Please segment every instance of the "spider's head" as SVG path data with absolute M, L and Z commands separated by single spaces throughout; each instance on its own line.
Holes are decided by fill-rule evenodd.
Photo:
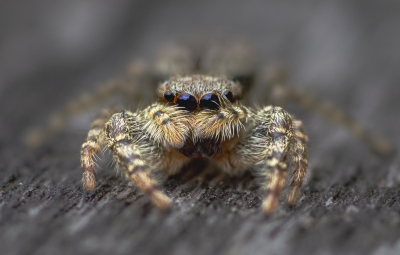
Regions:
M 193 75 L 194 76 L 178 77 L 174 77 L 163 83 L 161 83 L 158 89 L 158 96 L 161 102 L 170 105 L 176 105 L 183 108 L 189 112 L 198 112 L 204 110 L 216 110 L 221 106 L 223 102 L 228 102 L 233 103 L 239 100 L 242 95 L 241 85 L 237 82 L 232 81 L 222 76 L 215 76 Z

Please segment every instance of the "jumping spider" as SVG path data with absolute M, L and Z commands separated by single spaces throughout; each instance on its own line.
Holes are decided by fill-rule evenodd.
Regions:
M 201 159 L 206 160 L 221 171 L 231 175 L 238 175 L 250 168 L 263 178 L 262 186 L 267 190 L 262 205 L 263 212 L 270 215 L 277 206 L 280 192 L 287 181 L 289 188 L 286 201 L 290 206 L 296 203 L 308 166 L 306 143 L 308 139 L 301 121 L 296 119 L 280 107 L 272 106 L 256 109 L 243 105 L 246 95 L 254 80 L 255 68 L 254 55 L 244 40 L 215 40 L 196 37 L 166 45 L 156 62 L 156 70 L 150 74 L 142 64 L 135 63 L 126 78 L 113 81 L 102 87 L 95 96 L 87 96 L 66 108 L 64 112 L 54 118 L 51 125 L 40 134 L 31 135 L 28 140 L 29 145 L 37 145 L 43 142 L 45 135 L 55 133 L 72 114 L 106 99 L 110 94 L 121 92 L 130 99 L 137 100 L 138 95 L 145 95 L 144 91 L 155 79 L 162 79 L 173 76 L 158 85 L 158 101 L 141 111 L 133 112 L 125 110 L 109 117 L 106 110 L 94 121 L 81 150 L 81 159 L 83 170 L 83 183 L 86 190 L 94 190 L 95 180 L 93 173 L 94 156 L 104 143 L 112 152 L 114 160 L 126 177 L 148 194 L 158 207 L 165 209 L 170 206 L 170 200 L 157 186 L 152 174 L 162 172 L 168 175 L 176 174 L 191 161 Z M 385 142 L 371 139 L 361 127 L 344 113 L 332 107 L 321 107 L 313 97 L 299 90 L 282 86 L 282 76 L 277 72 L 260 82 L 277 89 L 269 91 L 273 95 L 280 95 L 278 104 L 290 100 L 294 100 L 304 107 L 312 109 L 331 119 L 344 124 L 373 150 L 381 154 L 387 154 L 392 148 Z

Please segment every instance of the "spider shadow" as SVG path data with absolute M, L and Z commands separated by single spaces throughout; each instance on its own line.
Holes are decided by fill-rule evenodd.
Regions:
M 224 191 L 230 190 L 231 191 L 249 191 L 258 193 L 259 185 L 258 178 L 252 173 L 250 169 L 243 172 L 241 175 L 235 176 L 230 175 L 213 166 L 211 162 L 205 159 L 194 159 L 182 169 L 179 173 L 169 176 L 166 180 L 164 186 L 170 189 L 180 188 L 199 189 L 211 188 L 220 189 Z

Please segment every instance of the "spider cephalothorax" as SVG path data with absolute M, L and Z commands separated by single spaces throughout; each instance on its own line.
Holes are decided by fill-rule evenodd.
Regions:
M 221 102 L 220 98 L 223 97 L 232 103 L 236 102 L 241 97 L 242 93 L 240 84 L 222 77 L 194 75 L 195 76 L 181 77 L 174 77 L 163 83 L 159 86 L 158 93 L 161 102 L 167 103 L 169 105 L 177 104 L 179 106 L 190 112 L 197 110 L 214 110 L 218 109 Z
M 307 166 L 306 142 L 307 137 L 300 121 L 294 120 L 283 108 L 270 106 L 255 111 L 240 104 L 241 88 L 239 83 L 220 76 L 192 75 L 194 76 L 174 77 L 159 85 L 158 92 L 159 101 L 140 112 L 135 113 L 127 111 L 115 114 L 108 121 L 101 118 L 95 122 L 82 149 L 83 181 L 87 190 L 94 189 L 93 164 L 92 157 L 104 141 L 113 153 L 115 162 L 125 175 L 151 196 L 154 202 L 163 209 L 169 207 L 170 201 L 157 187 L 151 176 L 153 171 L 160 171 L 170 174 L 175 173 L 195 158 L 205 158 L 227 174 L 239 174 L 252 167 L 265 178 L 266 197 L 263 203 L 264 213 L 271 213 L 277 205 L 278 196 L 285 182 L 290 165 L 294 166 L 293 176 L 290 180 L 290 186 L 287 202 L 292 205 L 296 202 L 305 174 Z
M 184 134 L 184 142 L 177 146 L 178 142 L 168 145 L 178 149 L 179 152 L 188 157 L 194 158 L 201 157 L 209 157 L 222 151 L 221 142 L 230 139 L 242 129 L 246 111 L 248 110 L 242 106 L 237 107 L 237 102 L 241 95 L 241 88 L 239 83 L 231 81 L 223 77 L 219 77 L 195 75 L 186 77 L 175 77 L 161 84 L 158 89 L 160 101 L 165 106 L 173 106 L 186 112 L 182 114 L 186 117 L 185 124 L 185 130 L 181 130 L 180 133 Z M 164 125 L 175 122 L 173 116 L 169 119 L 163 119 L 160 124 Z M 161 117 L 164 113 L 161 109 L 151 114 L 157 117 Z M 158 130 L 153 132 L 153 136 L 157 136 Z M 232 105 L 236 103 L 236 106 Z

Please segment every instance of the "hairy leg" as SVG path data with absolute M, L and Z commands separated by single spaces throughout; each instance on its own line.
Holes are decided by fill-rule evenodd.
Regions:
M 265 176 L 268 181 L 265 185 L 267 194 L 263 201 L 262 208 L 265 214 L 271 214 L 276 208 L 281 190 L 286 180 L 288 169 L 288 162 L 290 141 L 293 134 L 292 120 L 289 114 L 280 108 L 276 107 L 266 107 L 257 113 L 254 133 L 251 140 L 256 143 L 253 146 L 261 159 L 257 164 L 261 166 L 260 174 Z
M 93 173 L 93 166 L 94 164 L 93 157 L 96 153 L 101 147 L 104 142 L 105 138 L 104 133 L 104 127 L 110 116 L 110 114 L 107 110 L 103 109 L 95 119 L 92 123 L 91 128 L 85 141 L 82 145 L 81 152 L 81 164 L 83 168 L 83 175 L 82 179 L 84 186 L 86 190 L 90 191 L 94 189 L 95 179 Z
M 287 203 L 290 205 L 295 205 L 299 195 L 300 189 L 303 183 L 306 173 L 308 165 L 307 150 L 306 143 L 308 140 L 305 130 L 301 121 L 297 120 L 292 120 L 294 131 L 293 136 L 293 140 L 291 148 L 292 162 L 294 167 L 294 171 L 291 178 L 289 191 L 287 197 Z
M 184 117 L 186 113 L 174 106 L 166 106 L 156 103 L 139 113 L 133 113 L 126 111 L 118 114 L 114 114 L 110 120 L 106 125 L 106 138 L 107 144 L 113 153 L 114 159 L 118 166 L 125 174 L 127 178 L 131 180 L 147 194 L 148 194 L 156 205 L 163 209 L 169 208 L 170 199 L 157 187 L 155 180 L 151 177 L 154 171 L 163 171 L 168 174 L 177 172 L 183 165 L 187 163 L 190 159 L 184 157 L 175 150 L 183 145 L 189 134 L 189 124 Z
M 299 192 L 307 167 L 307 155 L 305 143 L 307 139 L 300 121 L 296 121 L 285 111 L 279 107 L 269 106 L 255 113 L 251 111 L 249 118 L 256 120 L 246 130 L 241 139 L 236 141 L 233 139 L 225 142 L 223 150 L 227 150 L 214 159 L 220 166 L 225 167 L 225 171 L 230 172 L 240 172 L 254 165 L 256 166 L 259 175 L 266 180 L 263 184 L 267 194 L 263 201 L 262 208 L 265 214 L 271 214 L 275 209 L 278 203 L 279 196 L 287 178 L 289 166 L 292 165 L 295 167 L 287 202 L 292 205 L 296 202 Z
M 157 186 L 155 181 L 151 175 L 152 166 L 154 166 L 154 161 L 159 154 L 160 148 L 153 144 L 147 139 L 139 138 L 143 134 L 140 129 L 140 125 L 137 124 L 137 114 L 126 111 L 122 112 L 123 113 L 114 114 L 106 125 L 106 141 L 108 146 L 112 152 L 114 160 L 119 168 L 125 175 L 130 180 L 147 194 L 148 194 L 156 205 L 162 209 L 167 209 L 170 205 L 170 200 Z

